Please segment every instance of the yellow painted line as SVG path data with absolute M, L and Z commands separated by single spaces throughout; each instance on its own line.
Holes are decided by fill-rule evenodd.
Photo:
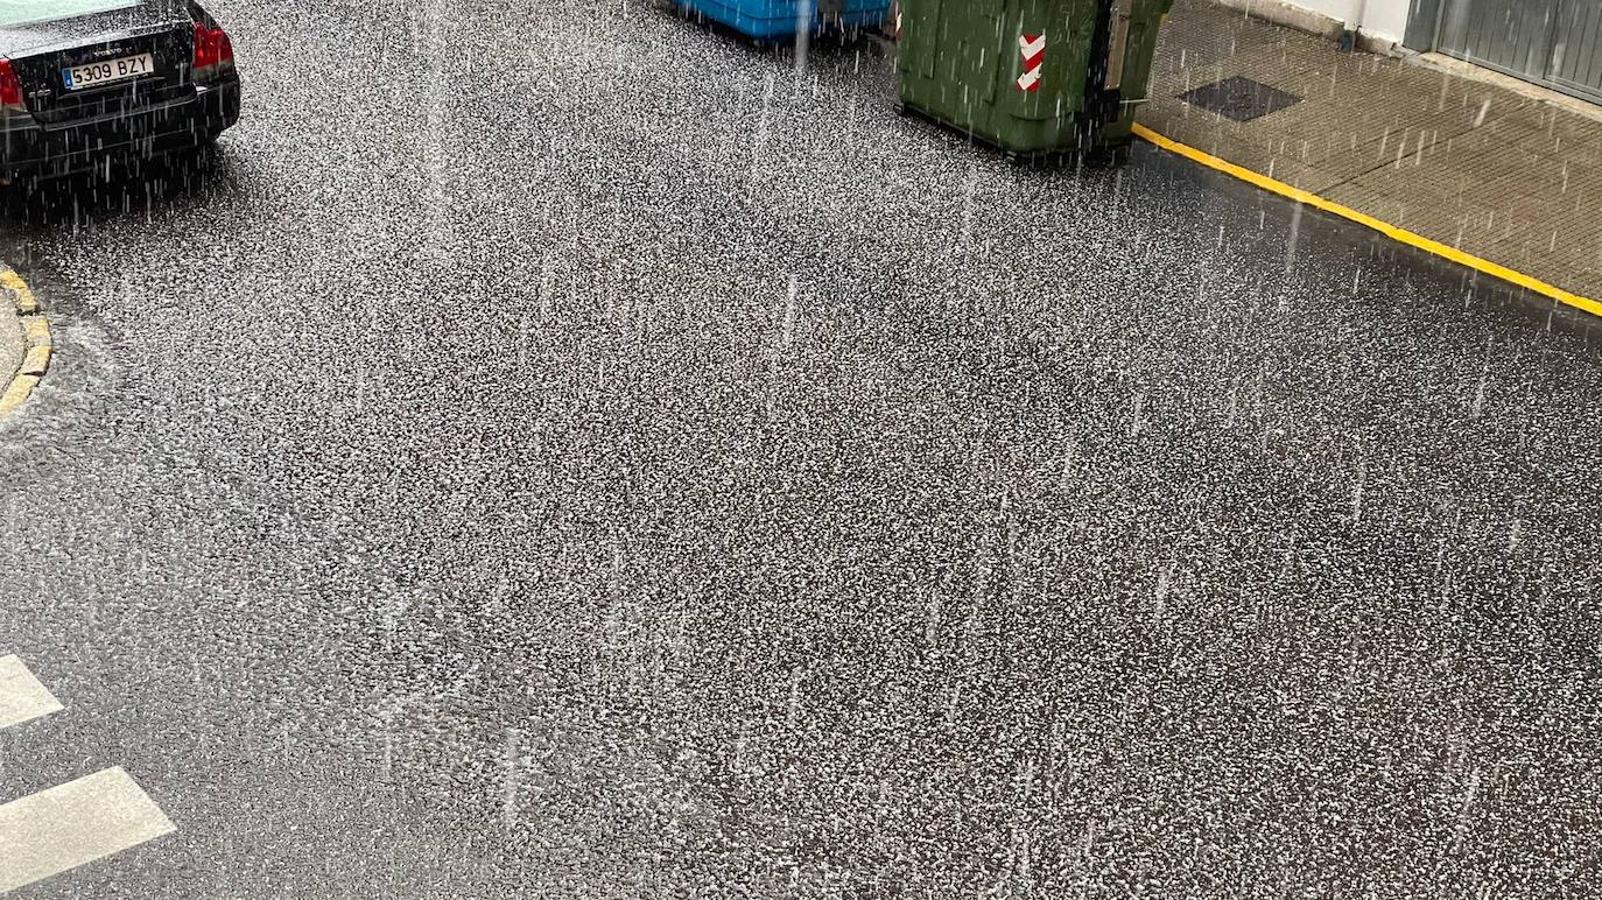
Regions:
M 39 376 L 22 374 L 14 377 L 9 386 L 0 395 L 0 416 L 4 416 L 18 408 L 26 401 L 40 380 Z
M 11 269 L 0 269 L 0 285 L 12 293 L 15 305 L 19 314 L 24 315 L 33 314 L 38 311 L 38 304 L 26 282 Z
M 26 341 L 30 347 L 45 346 L 50 345 L 50 333 L 47 320 L 41 315 L 22 316 L 21 321 Z
M 1362 225 L 1397 241 L 1597 316 L 1602 316 L 1602 302 L 1570 292 L 1534 277 L 1396 226 L 1316 194 L 1290 185 L 1164 136 L 1137 123 L 1132 129 L 1135 135 L 1163 149 L 1252 184 L 1262 189 Z
M 48 320 L 39 313 L 39 304 L 23 278 L 10 268 L 0 264 L 0 288 L 10 295 L 23 330 L 26 347 L 24 360 L 8 385 L 0 381 L 0 418 L 23 405 L 48 369 L 52 351 L 52 340 Z M 8 314 L 0 307 L 0 315 Z M 6 376 L 0 372 L 0 380 Z
M 51 346 L 47 343 L 29 348 L 20 367 L 20 373 L 24 375 L 42 376 L 47 373 L 52 350 Z

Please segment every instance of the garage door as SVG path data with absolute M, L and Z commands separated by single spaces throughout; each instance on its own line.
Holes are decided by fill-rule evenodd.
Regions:
M 1602 0 L 1561 2 L 1555 33 L 1552 64 L 1547 79 L 1562 89 L 1602 102 Z
M 1434 50 L 1602 103 L 1602 0 L 1423 0 L 1416 4 L 1407 42 L 1413 49 Z

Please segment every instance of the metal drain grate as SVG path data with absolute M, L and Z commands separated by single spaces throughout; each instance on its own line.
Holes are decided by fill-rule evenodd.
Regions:
M 1242 76 L 1235 76 L 1199 87 L 1180 95 L 1180 99 L 1238 122 L 1250 121 L 1301 102 L 1302 98 Z

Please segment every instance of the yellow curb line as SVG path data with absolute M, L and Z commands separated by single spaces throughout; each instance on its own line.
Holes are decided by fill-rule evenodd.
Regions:
M 1536 278 L 1383 221 L 1308 191 L 1300 189 L 1169 138 L 1139 124 L 1134 124 L 1132 133 L 1158 147 L 1239 179 L 1265 190 L 1346 219 L 1381 233 L 1392 239 L 1602 318 L 1602 302 L 1567 291 Z
M 12 270 L 0 264 L 0 289 L 11 296 L 16 313 L 20 317 L 27 348 L 23 362 L 9 384 L 0 389 L 0 417 L 7 415 L 23 405 L 48 369 L 53 347 L 48 321 L 39 311 L 38 303 L 25 281 Z
M 30 315 L 39 312 L 38 304 L 26 282 L 14 271 L 0 265 L 0 286 L 12 294 L 19 315 Z

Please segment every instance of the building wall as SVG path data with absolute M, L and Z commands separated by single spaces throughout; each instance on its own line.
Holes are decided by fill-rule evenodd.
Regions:
M 1405 33 L 1410 9 L 1414 0 L 1365 0 L 1352 0 L 1279 0 L 1287 5 L 1318 14 L 1382 40 L 1401 42 Z M 1261 5 L 1275 0 L 1254 0 Z

